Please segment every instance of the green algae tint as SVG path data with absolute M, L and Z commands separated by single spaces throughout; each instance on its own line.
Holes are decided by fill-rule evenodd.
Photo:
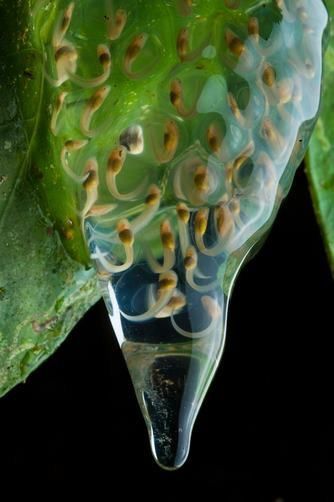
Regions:
M 193 424 L 221 357 L 224 346 L 228 303 L 234 279 L 242 263 L 270 226 L 302 158 L 318 112 L 322 70 L 322 44 L 328 16 L 321 0 L 240 1 L 188 0 L 173 1 L 117 0 L 104 2 L 77 0 L 36 2 L 34 13 L 35 23 L 43 58 L 45 123 L 41 123 L 35 155 L 47 178 L 56 166 L 60 174 L 54 189 L 56 193 L 64 187 L 73 191 L 76 204 L 68 209 L 68 229 L 72 244 L 83 229 L 90 256 L 95 264 L 111 321 L 128 366 L 139 403 L 148 428 L 153 455 L 162 468 L 173 469 L 180 467 L 187 458 Z M 60 211 L 58 199 L 47 193 L 55 214 Z

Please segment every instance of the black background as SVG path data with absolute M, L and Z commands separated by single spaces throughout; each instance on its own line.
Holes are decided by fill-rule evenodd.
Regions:
M 12 493 L 24 485 L 27 494 L 38 491 L 41 484 L 48 483 L 48 495 L 65 482 L 75 489 L 93 490 L 93 500 L 163 499 L 176 500 L 193 497 L 203 490 L 206 498 L 228 501 L 334 501 L 333 474 L 334 433 L 333 390 L 334 366 L 333 362 L 334 286 L 311 205 L 305 176 L 301 167 L 298 172 L 292 189 L 263 248 L 241 273 L 235 287 L 229 315 L 227 344 L 222 362 L 195 425 L 190 456 L 186 465 L 177 472 L 163 472 L 154 463 L 149 449 L 145 427 L 137 405 L 128 374 L 101 301 L 85 316 L 59 350 L 30 377 L 26 384 L 18 386 L 0 401 L 0 487 L 10 481 Z

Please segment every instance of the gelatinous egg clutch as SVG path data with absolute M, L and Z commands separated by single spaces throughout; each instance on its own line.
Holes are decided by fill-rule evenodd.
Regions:
M 154 457 L 162 467 L 173 469 L 182 465 L 187 456 L 193 424 L 224 349 L 228 300 L 234 279 L 243 261 L 270 225 L 303 156 L 318 111 L 321 82 L 323 34 L 327 24 L 327 13 L 321 0 L 233 1 L 196 0 L 164 1 L 116 0 L 105 3 L 88 0 L 71 2 L 59 1 L 53 7 L 59 11 L 47 51 L 46 80 L 55 97 L 50 127 L 58 142 L 59 162 L 77 188 L 83 228 L 92 259 L 96 267 L 112 324 L 127 363 L 139 403 L 148 427 Z

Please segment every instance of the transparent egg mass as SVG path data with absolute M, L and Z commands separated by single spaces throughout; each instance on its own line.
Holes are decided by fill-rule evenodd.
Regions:
M 162 468 L 173 469 L 180 467 L 187 458 L 193 424 L 222 355 L 225 339 L 228 303 L 234 280 L 242 264 L 268 229 L 302 159 L 318 112 L 321 86 L 323 45 L 328 16 L 321 0 L 279 0 L 275 1 L 235 0 L 110 0 L 105 3 L 94 0 L 61 1 L 41 3 L 39 16 L 44 17 L 45 82 L 51 97 L 50 128 L 54 138 L 57 161 L 76 190 L 78 208 L 91 258 L 96 268 L 111 322 L 129 369 L 138 401 L 148 428 L 153 455 Z M 57 23 L 48 22 L 49 9 L 57 9 Z

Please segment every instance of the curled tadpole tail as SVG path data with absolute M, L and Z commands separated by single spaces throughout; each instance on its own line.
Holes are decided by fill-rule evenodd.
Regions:
M 193 424 L 222 355 L 225 339 L 229 296 L 240 266 L 272 224 L 283 196 L 288 192 L 295 172 L 303 156 L 318 113 L 321 87 L 323 42 L 328 16 L 322 0 L 280 0 L 274 1 L 240 0 L 105 0 L 58 0 L 54 2 L 37 2 L 35 35 L 39 33 L 45 84 L 40 106 L 44 113 L 32 164 L 44 169 L 42 187 L 48 186 L 51 213 L 60 232 L 71 222 L 83 231 L 88 255 L 96 269 L 112 325 L 126 360 L 139 404 L 147 426 L 154 458 L 165 469 L 177 469 L 187 458 Z M 74 260 L 78 233 L 73 228 L 64 244 Z M 59 203 L 67 189 L 71 194 L 71 207 Z
M 160 286 L 148 285 L 148 301 L 152 303 L 151 311 L 147 310 L 144 315 L 151 315 L 150 319 L 141 317 L 139 323 L 135 317 L 125 317 L 127 322 L 122 321 L 123 330 L 126 340 L 121 346 L 128 366 L 139 404 L 147 425 L 153 455 L 159 465 L 167 469 L 175 469 L 183 465 L 188 455 L 193 425 L 209 385 L 214 374 L 224 346 L 226 313 L 224 294 L 218 288 L 209 295 L 200 295 L 195 292 L 186 293 L 188 287 L 184 284 L 169 283 L 168 293 L 160 291 Z M 140 269 L 134 272 L 139 282 Z M 143 288 L 139 296 L 147 294 Z M 117 286 L 114 296 L 118 296 Z M 157 297 L 162 302 L 158 306 Z M 131 297 L 136 300 L 137 294 Z

